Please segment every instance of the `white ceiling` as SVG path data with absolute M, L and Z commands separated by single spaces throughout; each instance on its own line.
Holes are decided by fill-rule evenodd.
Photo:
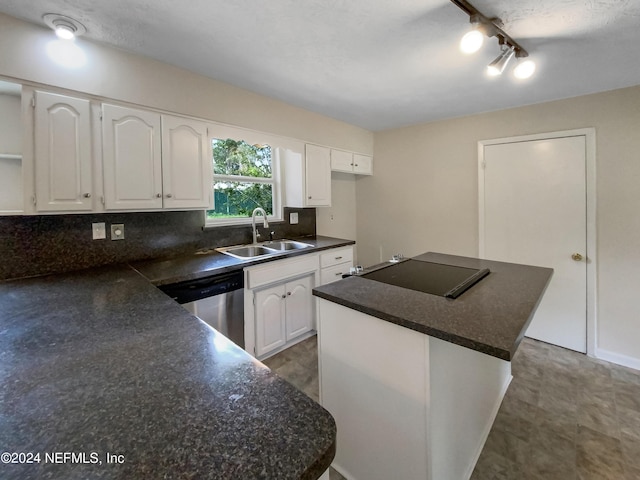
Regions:
M 87 26 L 86 38 L 135 52 L 374 131 L 384 129 L 580 95 L 640 84 L 640 0 L 470 0 L 485 16 L 502 18 L 506 32 L 526 49 L 539 66 L 533 79 L 517 82 L 508 71 L 499 78 L 488 78 L 483 69 L 499 52 L 496 38 L 488 39 L 480 52 L 468 57 L 458 51 L 459 38 L 469 29 L 468 16 L 448 0 L 231 0 L 0 0 L 0 12 L 43 25 L 43 13 L 58 13 L 75 18 Z

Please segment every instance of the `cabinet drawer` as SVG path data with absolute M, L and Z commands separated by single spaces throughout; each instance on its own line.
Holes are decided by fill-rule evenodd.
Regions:
M 265 285 L 307 273 L 316 272 L 318 268 L 318 258 L 317 254 L 307 254 L 295 258 L 269 262 L 263 265 L 246 268 L 247 276 L 246 288 L 254 289 L 260 286 Z
M 352 266 L 352 262 L 343 263 L 329 267 L 323 268 L 320 274 L 320 284 L 322 285 L 334 282 L 334 281 L 341 280 L 343 274 L 347 274 Z
M 320 267 L 324 268 L 343 263 L 353 263 L 353 247 L 349 246 L 348 247 L 333 249 L 320 254 Z

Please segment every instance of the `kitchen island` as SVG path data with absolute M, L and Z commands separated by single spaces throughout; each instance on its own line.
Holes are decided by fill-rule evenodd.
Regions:
M 128 266 L 123 265 L 0 283 L 0 452 L 4 451 L 0 479 L 148 479 L 171 478 L 223 479 L 317 479 L 327 470 L 335 452 L 336 429 L 334 420 L 328 412 L 213 329 L 189 313 Z
M 336 419 L 339 434 L 334 467 L 351 480 L 401 478 L 405 480 L 461 480 L 469 478 L 511 379 L 510 363 L 552 275 L 552 269 L 489 261 L 434 253 L 417 256 L 415 260 L 475 269 L 488 268 L 491 273 L 454 300 L 357 276 L 313 289 L 318 299 L 318 330 L 320 373 L 320 401 Z

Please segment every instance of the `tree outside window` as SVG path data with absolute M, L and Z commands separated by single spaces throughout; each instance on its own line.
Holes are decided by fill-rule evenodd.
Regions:
M 268 145 L 251 145 L 244 141 L 227 138 L 227 139 L 212 139 L 214 174 L 214 209 L 207 211 L 207 217 L 213 221 L 220 220 L 237 219 L 249 217 L 256 207 L 262 207 L 269 216 L 274 214 L 274 198 L 275 180 L 273 175 L 272 156 L 272 148 Z

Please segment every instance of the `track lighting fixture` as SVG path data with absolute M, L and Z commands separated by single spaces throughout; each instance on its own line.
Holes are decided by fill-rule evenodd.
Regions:
M 76 36 L 82 35 L 86 32 L 86 28 L 78 21 L 69 17 L 58 14 L 54 14 L 50 13 L 43 16 L 44 23 L 54 30 L 58 38 L 65 40 L 74 40 Z
M 460 48 L 463 53 L 468 54 L 476 52 L 482 47 L 484 36 L 491 37 L 497 37 L 501 50 L 500 55 L 487 66 L 487 73 L 492 76 L 501 75 L 509 62 L 514 57 L 521 59 L 529 56 L 528 52 L 507 34 L 503 29 L 503 24 L 499 18 L 489 18 L 485 16 L 466 0 L 449 0 L 469 15 L 472 26 L 472 30 L 465 34 L 460 43 Z M 514 77 L 521 79 L 529 78 L 535 72 L 535 63 L 529 59 L 525 61 L 520 61 L 514 70 Z

